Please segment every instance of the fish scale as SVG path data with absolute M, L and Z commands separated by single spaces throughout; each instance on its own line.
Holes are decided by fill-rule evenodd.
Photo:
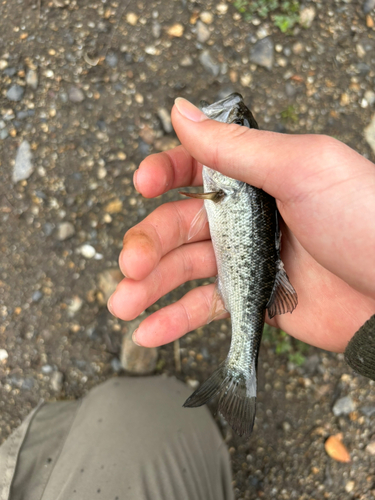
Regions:
M 250 435 L 254 424 L 256 400 L 256 368 L 265 315 L 267 307 L 270 316 L 292 311 L 297 306 L 297 294 L 289 281 L 280 258 L 280 236 L 278 228 L 276 203 L 274 198 L 258 188 L 226 176 L 206 166 L 202 168 L 204 194 L 188 194 L 194 197 L 203 198 L 218 269 L 218 276 L 215 294 L 220 297 L 226 309 L 231 314 L 232 330 L 231 346 L 227 358 L 215 371 L 211 377 L 189 397 L 183 406 L 196 407 L 205 404 L 216 395 L 220 394 L 219 409 L 230 425 L 241 435 Z M 251 128 L 259 128 L 250 111 L 245 105 L 240 94 L 232 94 L 226 98 L 211 105 L 203 102 L 200 107 L 207 117 L 226 123 L 233 123 Z

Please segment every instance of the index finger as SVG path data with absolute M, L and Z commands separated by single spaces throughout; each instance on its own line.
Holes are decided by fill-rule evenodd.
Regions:
M 174 188 L 192 186 L 198 186 L 202 185 L 202 165 L 193 158 L 182 145 L 168 151 L 151 155 L 142 161 L 138 169 L 134 174 L 134 184 L 138 192 L 147 198 L 152 198 L 160 195 Z

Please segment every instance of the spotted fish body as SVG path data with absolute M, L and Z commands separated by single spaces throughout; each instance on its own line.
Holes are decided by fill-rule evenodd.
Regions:
M 218 269 L 217 292 L 231 316 L 232 326 L 232 337 L 230 349 L 227 358 L 206 382 L 189 397 L 184 406 L 194 407 L 203 405 L 216 395 L 220 394 L 219 409 L 230 425 L 241 435 L 249 435 L 253 427 L 255 415 L 256 389 L 256 371 L 258 354 L 264 323 L 266 308 L 271 316 L 293 310 L 297 303 L 297 296 L 286 275 L 280 257 L 279 246 L 280 238 L 277 220 L 277 209 L 275 199 L 260 189 L 231 178 L 204 166 L 203 175 L 204 195 L 196 195 L 205 199 L 204 203 L 207 214 Z M 226 123 L 235 123 L 252 128 L 259 127 L 239 94 L 233 94 L 211 105 L 202 102 L 201 109 L 210 118 Z

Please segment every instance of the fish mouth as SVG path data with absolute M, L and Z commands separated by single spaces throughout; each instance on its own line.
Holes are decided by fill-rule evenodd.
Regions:
M 240 125 L 258 129 L 258 125 L 251 112 L 244 103 L 242 95 L 238 93 L 233 93 L 222 99 L 212 104 L 211 105 L 205 101 L 201 101 L 200 108 L 208 118 L 221 122 L 229 124 L 234 123 Z

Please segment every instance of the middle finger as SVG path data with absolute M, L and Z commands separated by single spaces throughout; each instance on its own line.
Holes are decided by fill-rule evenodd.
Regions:
M 172 251 L 162 258 L 158 265 L 145 279 L 138 281 L 132 279 L 126 278 L 119 284 L 115 292 L 110 299 L 111 306 L 111 310 L 117 317 L 126 321 L 132 320 L 161 297 L 185 282 L 196 279 L 208 278 L 216 275 L 217 271 L 216 261 L 211 241 L 203 241 L 201 242 L 184 245 Z
M 194 218 L 202 206 L 202 200 L 190 199 L 192 200 L 182 200 L 161 205 L 140 223 L 129 230 L 124 236 L 123 247 L 119 259 L 119 266 L 124 275 L 135 280 L 142 280 L 152 272 L 158 264 L 161 258 L 172 250 L 182 245 L 188 241 L 189 229 Z M 189 242 L 201 241 L 209 239 L 209 233 L 208 224 L 205 225 Z

